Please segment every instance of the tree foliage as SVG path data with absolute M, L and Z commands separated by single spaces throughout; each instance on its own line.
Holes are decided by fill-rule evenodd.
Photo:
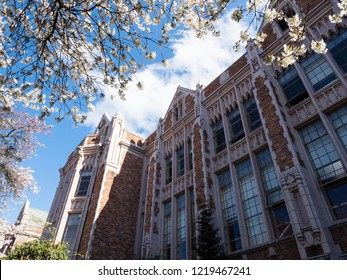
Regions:
M 14 102 L 40 111 L 41 118 L 54 114 L 57 121 L 61 120 L 67 115 L 71 116 L 76 123 L 84 122 L 88 111 L 93 109 L 93 100 L 104 95 L 104 84 L 117 89 L 120 96 L 124 97 L 128 83 L 136 77 L 136 73 L 143 65 L 144 61 L 159 59 L 166 65 L 165 57 L 160 50 L 167 45 L 171 36 L 183 28 L 195 29 L 197 37 L 203 37 L 208 31 L 217 36 L 220 34 L 217 27 L 218 20 L 226 10 L 233 9 L 232 18 L 235 22 L 248 18 L 249 25 L 258 28 L 263 20 L 270 23 L 277 20 L 285 20 L 289 27 L 290 42 L 283 45 L 283 53 L 271 55 L 267 58 L 268 63 L 278 63 L 284 68 L 292 63 L 309 48 L 320 53 L 326 52 L 325 42 L 308 38 L 305 23 L 305 11 L 300 11 L 297 4 L 294 15 L 283 12 L 282 0 L 118 0 L 5 0 L 0 2 L 0 67 L 4 69 L 0 74 L 0 94 Z M 237 51 L 242 43 L 252 40 L 260 47 L 267 34 L 260 32 L 252 39 L 247 29 L 241 32 L 239 41 L 235 47 Z M 336 6 L 335 13 L 330 16 L 331 21 L 340 22 L 347 13 L 347 0 L 342 0 Z M 138 81 L 138 87 L 142 88 L 142 82 Z
M 221 239 L 218 234 L 219 230 L 214 226 L 213 221 L 212 212 L 210 208 L 205 204 L 200 210 L 199 217 L 196 222 L 197 222 L 197 232 L 198 230 L 197 242 L 195 250 L 200 259 L 207 260 L 215 259 L 223 254 L 223 247 L 220 243 Z
M 4 259 L 9 260 L 68 260 L 68 252 L 67 247 L 65 243 L 55 243 L 51 240 L 35 240 L 28 242 L 22 244 L 22 245 L 18 246 L 7 255 Z
M 5 109 L 3 103 L 0 103 L 0 212 L 7 208 L 8 203 L 25 196 L 26 191 L 29 190 L 34 193 L 38 191 L 38 187 L 33 177 L 33 171 L 29 168 L 22 165 L 23 161 L 31 157 L 40 143 L 37 140 L 35 133 L 47 133 L 49 129 L 44 122 L 40 120 L 35 116 L 31 116 L 27 113 L 17 112 L 9 108 Z

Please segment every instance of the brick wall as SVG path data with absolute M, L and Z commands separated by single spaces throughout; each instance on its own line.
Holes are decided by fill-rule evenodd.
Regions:
M 258 77 L 255 82 L 255 84 L 257 91 L 257 99 L 259 100 L 260 110 L 264 120 L 265 124 L 263 123 L 268 130 L 268 135 L 271 140 L 272 144 L 272 149 L 276 155 L 276 161 L 281 171 L 285 171 L 286 167 L 290 168 L 294 166 L 291 153 L 288 148 L 288 142 L 284 135 L 284 131 L 280 123 L 279 117 L 276 113 L 276 109 L 272 102 L 272 99 L 269 93 L 269 90 L 265 84 L 264 78 Z
M 196 204 L 199 209 L 206 201 L 205 196 L 204 177 L 203 166 L 203 162 L 202 157 L 203 159 L 202 150 L 202 141 L 200 135 L 200 128 L 198 124 L 195 124 L 194 129 L 193 150 L 193 158 L 194 162 L 195 176 L 194 181 L 195 179 L 196 195 Z
M 134 258 L 134 249 L 136 229 L 141 182 L 141 174 L 143 163 L 143 159 L 128 152 L 124 158 L 121 170 L 119 174 L 115 176 L 113 172 L 106 173 L 106 180 L 101 200 L 101 210 L 97 220 L 94 235 L 90 257 L 92 259 L 121 259 L 125 260 Z
M 169 112 L 168 113 L 164 122 L 164 132 L 168 131 L 172 126 L 172 113 L 171 111 Z
M 267 36 L 262 44 L 262 48 L 265 49 L 269 46 L 274 42 L 275 42 L 277 38 L 275 32 L 274 34 L 273 29 L 271 25 L 272 24 L 267 24 L 263 27 L 262 32 L 266 34 Z
M 185 104 L 186 114 L 193 110 L 194 108 L 195 100 L 194 102 L 194 97 L 190 95 L 187 95 L 185 99 Z
M 243 67 L 247 65 L 247 59 L 245 55 L 243 55 L 226 70 L 228 73 L 229 77 L 233 76 L 240 71 Z M 214 80 L 204 89 L 205 97 L 208 98 L 217 88 L 221 86 L 220 80 L 220 76 Z

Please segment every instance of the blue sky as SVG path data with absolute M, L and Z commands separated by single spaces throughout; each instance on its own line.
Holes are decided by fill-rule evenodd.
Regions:
M 240 31 L 245 29 L 244 25 L 230 21 L 230 15 L 226 15 L 219 23 L 221 32 L 221 37 L 207 36 L 203 39 L 196 39 L 194 32 L 187 31 L 181 36 L 173 40 L 170 46 L 173 50 L 168 59 L 169 65 L 166 69 L 159 63 L 149 63 L 137 74 L 137 78 L 144 83 L 144 89 L 141 91 L 136 88 L 135 83 L 129 86 L 125 101 L 119 99 L 111 100 L 107 97 L 97 102 L 95 112 L 89 114 L 86 124 L 76 128 L 71 120 L 66 120 L 55 125 L 50 135 L 40 135 L 39 139 L 44 144 L 46 148 L 39 148 L 35 157 L 25 163 L 35 171 L 34 175 L 40 188 L 40 192 L 35 195 L 28 193 L 28 197 L 31 207 L 43 210 L 48 212 L 59 182 L 59 168 L 63 167 L 68 156 L 84 138 L 88 134 L 93 132 L 104 112 L 111 116 L 118 112 L 124 116 L 126 129 L 146 136 L 155 130 L 159 117 L 164 115 L 178 86 L 194 89 L 198 82 L 206 86 L 238 58 L 243 52 L 235 53 L 232 47 L 239 38 Z M 23 203 L 17 205 L 11 205 L 8 211 L 3 215 L 13 222 L 17 217 Z M 107 96 L 114 90 L 107 88 L 105 92 Z

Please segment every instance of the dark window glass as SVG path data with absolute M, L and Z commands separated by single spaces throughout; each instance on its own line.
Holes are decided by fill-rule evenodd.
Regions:
M 77 197 L 86 196 L 88 189 L 91 177 L 91 171 L 82 171 L 81 173 L 80 182 L 78 188 L 77 194 L 76 195 Z
M 292 234 L 292 230 L 290 224 L 289 216 L 285 205 L 283 204 L 272 208 L 274 218 L 274 222 L 276 234 L 277 237 L 280 237 Z
M 315 91 L 317 91 L 336 79 L 336 77 L 332 69 L 327 61 L 323 55 L 312 52 L 306 57 L 300 63 L 304 70 L 307 76 Z
M 220 119 L 220 120 L 213 124 L 212 126 L 214 142 L 215 151 L 216 153 L 220 152 L 226 148 L 225 137 L 224 130 L 222 122 L 222 119 Z
M 173 157 L 169 156 L 165 158 L 165 180 L 166 184 L 168 184 L 172 182 L 172 158 Z
M 272 205 L 279 202 L 283 200 L 282 192 L 279 184 L 273 164 L 271 156 L 269 149 L 265 149 L 257 154 L 257 159 L 260 171 L 263 187 L 264 185 L 266 195 L 267 203 L 267 205 Z
M 237 214 L 237 209 L 235 201 L 234 191 L 232 187 L 230 172 L 231 171 L 227 170 L 217 175 L 220 190 L 221 204 L 224 221 L 225 229 L 225 236 L 227 244 L 227 249 L 230 251 L 234 251 L 238 250 L 242 248 L 238 221 Z
M 164 258 L 169 259 L 170 259 L 171 255 L 171 226 L 172 228 L 171 221 L 171 202 L 168 202 L 164 204 Z
M 343 30 L 338 34 L 334 35 L 328 43 L 327 46 L 330 52 L 335 60 L 341 68 L 345 74 L 346 72 L 347 74 L 347 30 Z
M 181 148 L 178 148 L 176 153 L 177 157 L 176 168 L 177 173 L 177 177 L 184 175 L 184 147 L 179 147 Z
M 329 114 L 329 118 L 333 125 L 335 130 L 337 133 L 347 152 L 347 107 L 345 104 L 344 106 L 333 112 Z
M 250 244 L 252 246 L 258 245 L 268 241 L 268 239 L 264 217 L 262 210 L 261 200 L 260 199 L 256 182 L 250 159 L 248 159 L 241 162 L 236 165 L 236 169 L 238 178 L 238 185 L 239 185 L 242 202 L 244 215 Z
M 342 219 L 347 218 L 347 183 L 343 183 L 343 184 L 336 186 L 328 188 L 326 192 L 328 196 L 331 208 L 333 211 L 337 219 Z
M 254 97 L 248 99 L 244 104 L 247 116 L 249 126 L 251 132 L 262 125 L 260 117 L 256 103 L 254 99 Z
M 325 128 L 320 120 L 318 120 L 299 131 L 303 140 L 318 177 L 321 183 L 326 183 L 340 177 L 344 174 L 344 168 L 342 164 L 341 160 L 333 143 Z
M 291 107 L 297 104 L 308 97 L 309 96 L 306 89 L 295 68 L 293 64 L 286 69 L 285 69 L 281 75 L 278 80 L 282 87 L 284 91 L 286 98 L 288 102 L 287 104 L 290 108 Z
M 190 139 L 188 141 L 188 171 L 193 169 L 193 156 L 192 143 Z
M 186 221 L 185 200 L 185 195 L 183 194 L 176 198 L 176 225 L 177 229 L 176 233 L 177 237 L 177 258 L 180 259 L 186 259 Z
M 229 124 L 230 142 L 233 143 L 234 143 L 241 139 L 245 136 L 242 122 L 239 110 L 237 107 L 231 111 L 228 115 Z

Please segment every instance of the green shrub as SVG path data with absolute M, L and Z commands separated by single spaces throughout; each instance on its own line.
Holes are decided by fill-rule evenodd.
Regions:
M 24 243 L 13 250 L 3 259 L 8 260 L 68 260 L 68 252 L 67 248 L 66 243 L 59 243 L 55 244 L 52 240 L 35 240 L 28 242 Z

